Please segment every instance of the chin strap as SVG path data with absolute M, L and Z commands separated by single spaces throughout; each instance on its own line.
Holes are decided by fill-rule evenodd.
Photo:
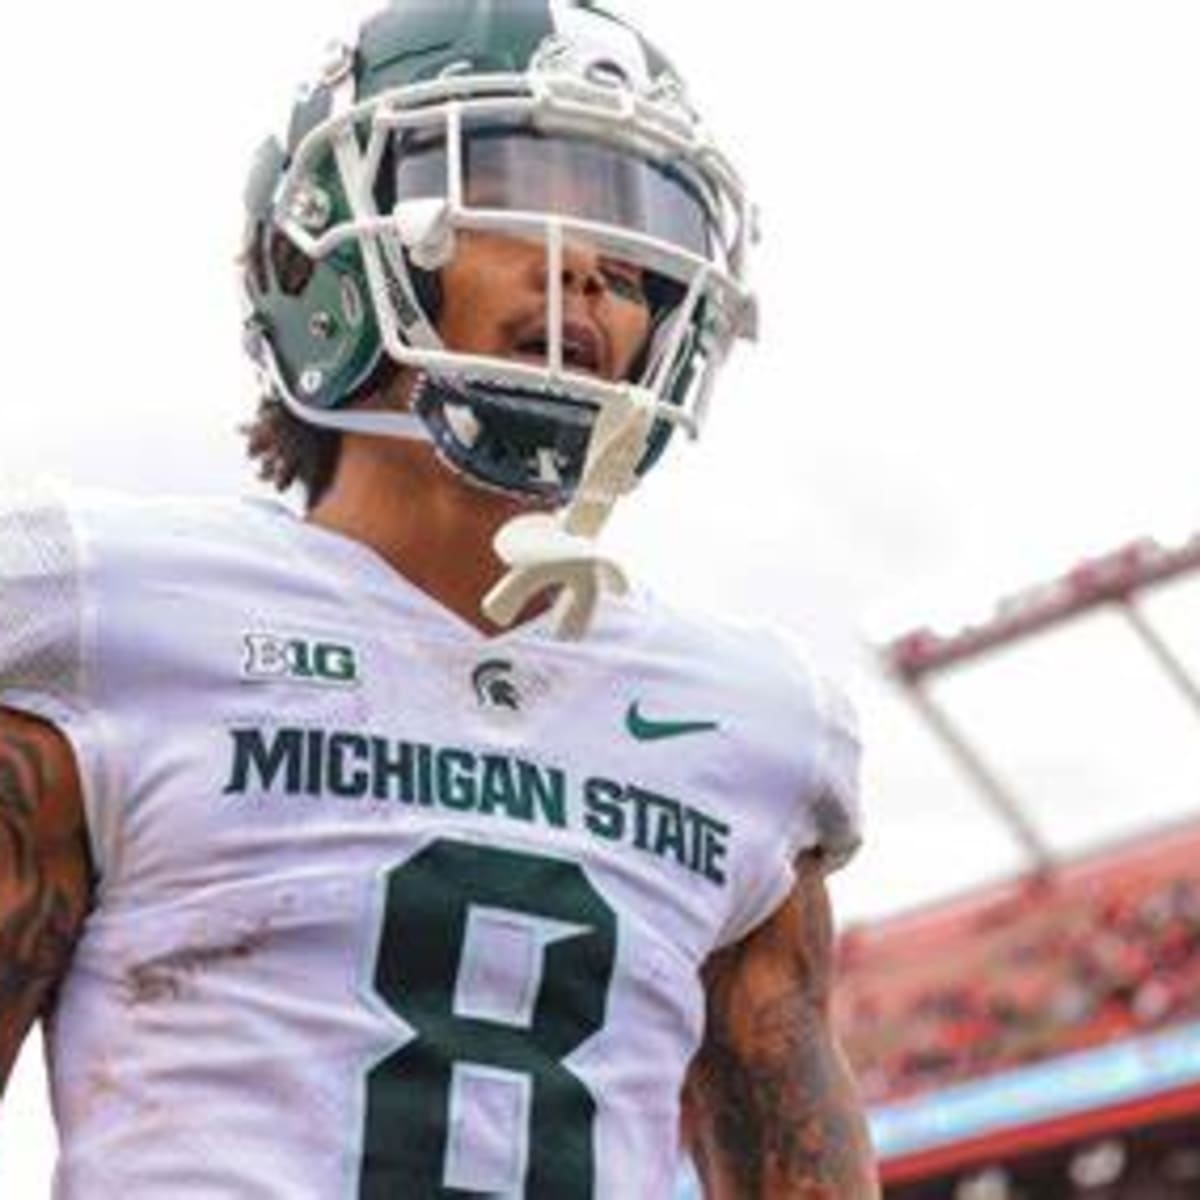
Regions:
M 580 483 L 570 504 L 557 514 L 525 514 L 507 523 L 495 538 L 495 550 L 510 570 L 483 600 L 483 611 L 490 620 L 503 627 L 510 627 L 530 601 L 551 587 L 558 591 L 552 616 L 556 636 L 575 641 L 586 634 L 604 590 L 623 595 L 629 588 L 624 570 L 610 557 L 597 552 L 596 540 L 618 499 L 637 484 L 636 470 L 645 455 L 655 419 L 655 404 L 650 392 L 630 386 L 619 398 L 606 402 L 597 417 Z

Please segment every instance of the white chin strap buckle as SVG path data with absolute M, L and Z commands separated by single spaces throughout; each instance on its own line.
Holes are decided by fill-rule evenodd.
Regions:
M 558 590 L 552 618 L 556 635 L 573 641 L 583 637 L 590 625 L 603 590 L 625 595 L 629 585 L 623 570 L 612 560 L 599 556 L 591 539 L 568 533 L 551 514 L 528 514 L 508 522 L 496 537 L 495 548 L 510 570 L 484 600 L 484 613 L 499 626 L 509 627 L 534 598 L 550 589 Z
M 525 514 L 507 523 L 497 535 L 494 549 L 510 570 L 483 600 L 483 611 L 490 620 L 503 627 L 510 627 L 531 600 L 550 589 L 558 590 L 553 616 L 555 634 L 574 641 L 585 636 L 604 590 L 623 596 L 629 589 L 625 572 L 611 557 L 598 553 L 595 540 L 619 498 L 636 485 L 636 468 L 644 458 L 657 410 L 652 393 L 630 386 L 618 399 L 607 402 L 600 412 L 590 440 L 586 464 L 573 501 L 559 514 Z

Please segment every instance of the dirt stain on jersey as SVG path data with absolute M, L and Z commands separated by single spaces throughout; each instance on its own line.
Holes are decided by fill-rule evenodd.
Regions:
M 268 928 L 263 927 L 248 932 L 230 942 L 216 945 L 185 946 L 131 967 L 125 973 L 123 981 L 125 1003 L 130 1007 L 166 1002 L 180 999 L 197 976 L 212 968 L 251 957 L 265 945 L 269 938 Z

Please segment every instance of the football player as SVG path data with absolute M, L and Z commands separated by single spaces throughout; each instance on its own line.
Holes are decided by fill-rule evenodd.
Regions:
M 0 527 L 0 1081 L 33 1020 L 46 1017 L 63 1200 L 492 1196 L 658 1200 L 672 1195 L 681 1146 L 690 1149 L 709 1197 L 868 1197 L 876 1194 L 862 1112 L 830 1025 L 831 921 L 824 877 L 855 850 L 857 740 L 844 702 L 784 639 L 682 612 L 629 583 L 596 541 L 607 516 L 681 430 L 698 432 L 716 369 L 755 320 L 744 267 L 752 220 L 739 176 L 711 143 L 670 63 L 628 25 L 588 4 L 551 0 L 398 0 L 339 47 L 294 109 L 287 136 L 260 151 L 246 194 L 246 341 L 266 387 L 248 446 L 268 480 L 305 490 L 303 518 L 275 502 L 137 501 L 77 493 L 8 497 Z

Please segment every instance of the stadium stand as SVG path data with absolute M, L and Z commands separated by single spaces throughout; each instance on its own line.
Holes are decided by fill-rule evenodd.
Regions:
M 872 1110 L 890 1200 L 1020 1200 L 1082 1196 L 1103 1200 L 1167 1200 L 1200 1196 L 1200 1032 L 1200 826 L 1194 824 L 1062 867 L 843 934 L 838 1013 L 842 1034 Z
M 840 1026 L 869 1103 L 890 1100 L 1200 1017 L 1200 829 L 1189 829 L 1155 841 L 907 918 L 845 934 L 841 944 Z

